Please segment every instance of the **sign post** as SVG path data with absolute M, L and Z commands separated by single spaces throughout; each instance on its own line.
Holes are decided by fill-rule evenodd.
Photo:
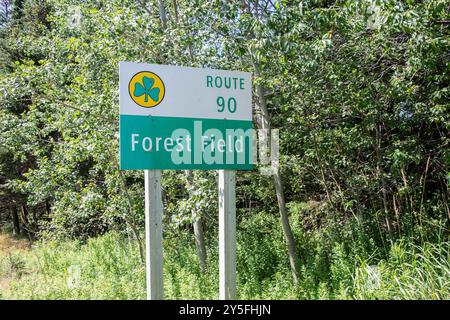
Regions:
M 253 170 L 253 162 L 252 95 L 251 74 L 245 72 L 125 62 L 119 64 L 120 100 L 120 170 L 145 170 L 145 207 L 147 294 L 148 299 L 163 299 L 162 206 L 161 191 L 161 170 L 219 170 L 219 201 L 220 299 L 236 299 L 236 230 L 235 170 Z
M 235 189 L 235 170 L 219 170 L 219 296 L 220 300 L 234 300 L 236 297 L 236 212 Z
M 144 178 L 145 188 L 145 226 L 146 248 L 146 272 L 147 276 L 146 280 L 147 286 L 147 298 L 150 300 L 163 300 L 163 262 L 162 239 L 162 213 L 161 174 L 161 170 L 145 170 Z

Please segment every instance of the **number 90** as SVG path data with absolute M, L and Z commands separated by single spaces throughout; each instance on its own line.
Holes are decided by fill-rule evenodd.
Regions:
M 230 97 L 226 102 L 225 99 L 223 97 L 219 96 L 216 101 L 217 103 L 218 108 L 218 112 L 224 112 L 226 107 L 230 113 L 232 113 L 236 112 L 237 107 L 237 103 L 235 98 L 234 97 Z

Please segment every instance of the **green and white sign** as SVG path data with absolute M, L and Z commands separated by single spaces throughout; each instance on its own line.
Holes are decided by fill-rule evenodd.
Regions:
M 251 74 L 243 72 L 125 62 L 121 62 L 119 67 L 120 77 L 120 166 L 122 170 L 193 169 L 213 169 L 250 170 L 253 166 L 253 138 L 251 103 Z

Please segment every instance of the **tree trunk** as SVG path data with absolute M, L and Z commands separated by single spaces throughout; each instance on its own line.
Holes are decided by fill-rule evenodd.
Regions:
M 193 223 L 193 227 L 196 247 L 197 254 L 198 256 L 199 262 L 202 272 L 206 272 L 207 264 L 206 262 L 207 258 L 206 247 L 205 245 L 202 218 L 200 215 Z M 178 5 L 177 0 L 173 0 L 172 3 L 175 14 L 175 23 L 178 27 L 179 22 Z M 189 170 L 184 170 L 188 180 L 188 183 L 192 183 L 193 177 L 193 173 Z M 192 48 L 191 44 L 188 44 L 188 49 L 190 58 L 193 64 L 194 62 L 194 57 Z M 162 7 L 162 11 L 166 12 L 165 11 L 164 7 Z M 161 6 L 161 0 L 160 3 Z
M 173 10 L 174 8 L 174 13 L 175 23 L 178 24 L 178 5 L 177 0 L 172 0 Z
M 165 30 L 167 26 L 167 22 L 166 11 L 162 0 L 160 0 L 158 1 L 159 9 L 159 13 L 163 29 Z
M 137 245 L 141 263 L 144 265 L 145 263 L 145 259 L 144 250 L 141 239 L 140 237 L 138 228 L 132 220 L 127 218 L 126 213 L 123 217 L 128 226 L 131 228 L 134 237 Z M 133 217 L 134 216 L 131 198 L 128 192 L 127 186 L 126 185 L 126 181 L 121 170 L 119 168 L 118 172 L 123 186 L 123 190 L 128 203 L 128 210 L 131 217 Z
M 195 241 L 200 265 L 202 272 L 205 272 L 207 267 L 206 260 L 207 256 L 206 252 L 206 248 L 204 240 L 204 234 L 203 230 L 202 219 L 198 218 L 193 224 L 194 229 Z
M 196 248 L 200 266 L 203 273 L 206 269 L 207 264 L 206 263 L 207 256 L 206 252 L 206 248 L 204 238 L 203 226 L 202 222 L 202 218 L 199 216 L 200 217 L 196 217 L 196 219 L 193 224 L 194 233 Z M 185 170 L 185 173 L 188 179 L 188 183 L 192 183 L 193 177 L 193 173 L 189 170 Z
M 278 204 L 281 223 L 285 240 L 287 245 L 290 265 L 294 284 L 297 285 L 299 280 L 297 265 L 298 259 L 294 237 L 290 225 L 287 213 L 284 194 L 279 166 L 273 166 L 273 174 L 274 182 Z M 256 85 L 256 93 L 258 97 L 259 107 L 261 114 L 261 120 L 259 123 L 260 129 L 267 130 L 269 137 L 270 137 L 271 122 L 267 106 L 266 98 L 264 92 L 264 88 L 260 85 Z M 258 64 L 254 62 L 253 64 L 255 77 L 259 77 L 260 73 Z
M 378 124 L 376 128 L 376 149 L 377 163 L 376 167 L 377 173 L 378 178 L 381 184 L 382 197 L 381 199 L 386 225 L 388 232 L 389 239 L 392 243 L 393 239 L 393 228 L 389 213 L 388 204 L 387 185 L 382 171 L 381 164 L 382 160 L 381 153 L 381 143 L 382 139 L 381 136 L 381 124 Z
M 33 240 L 31 225 L 28 216 L 28 210 L 26 206 L 26 205 L 23 204 L 21 207 L 22 218 L 22 222 L 23 228 L 26 232 L 30 242 L 34 241 Z
M 48 219 L 49 218 L 51 214 L 51 208 L 49 200 L 46 200 L 45 202 L 45 206 Z
M 21 231 L 19 217 L 17 208 L 14 204 L 10 209 L 11 217 L 13 231 L 13 235 L 15 236 L 19 236 L 21 235 Z
M 290 225 L 287 213 L 285 202 L 284 192 L 281 180 L 280 169 L 278 167 L 274 169 L 274 181 L 279 208 L 279 212 L 283 231 L 286 243 L 288 248 L 289 260 L 294 283 L 296 286 L 298 283 L 298 276 L 297 263 L 298 259 L 296 249 L 295 241 Z

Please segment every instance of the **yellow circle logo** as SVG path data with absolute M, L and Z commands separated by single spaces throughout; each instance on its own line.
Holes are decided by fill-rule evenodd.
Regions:
M 156 106 L 161 103 L 164 98 L 165 94 L 165 87 L 163 81 L 154 73 L 147 71 L 143 71 L 138 73 L 133 76 L 129 83 L 129 93 L 134 102 L 140 106 L 147 108 L 151 108 Z

